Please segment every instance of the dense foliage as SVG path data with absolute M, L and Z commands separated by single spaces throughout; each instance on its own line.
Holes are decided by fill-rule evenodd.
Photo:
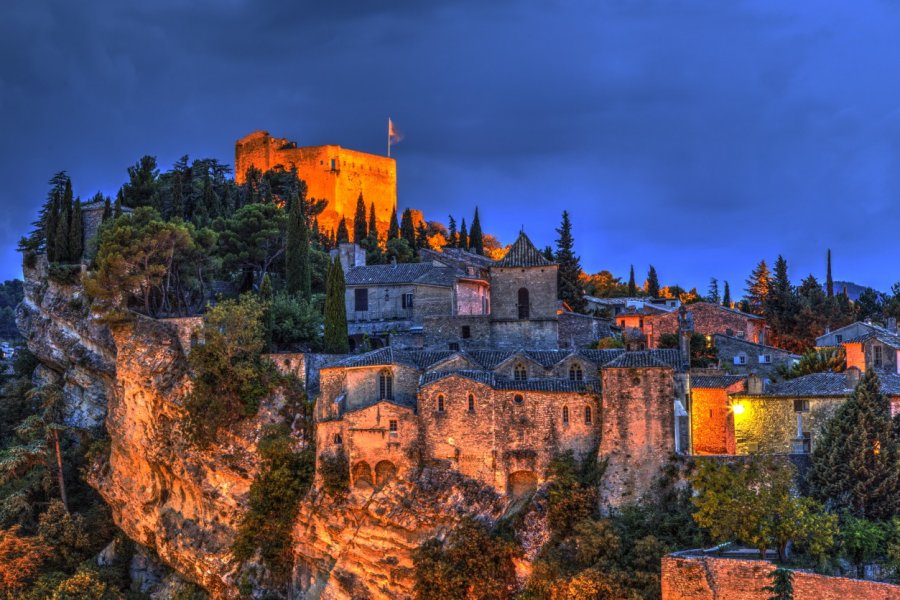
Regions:
M 6 340 L 11 341 L 19 339 L 20 335 L 15 322 L 15 312 L 18 305 L 24 298 L 23 282 L 20 280 L 8 280 L 0 284 L 0 340 Z
M 828 372 L 840 373 L 846 370 L 846 354 L 843 347 L 836 348 L 824 348 L 820 350 L 811 349 L 803 354 L 798 362 L 790 365 L 784 364 L 779 365 L 776 371 L 780 379 L 791 379 L 813 373 Z

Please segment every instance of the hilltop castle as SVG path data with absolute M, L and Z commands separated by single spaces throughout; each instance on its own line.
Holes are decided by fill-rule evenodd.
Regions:
M 347 149 L 334 145 L 298 147 L 296 143 L 287 139 L 273 138 L 267 131 L 256 131 L 237 141 L 235 145 L 235 181 L 239 184 L 245 183 L 247 170 L 252 167 L 264 172 L 280 166 L 287 170 L 296 169 L 299 178 L 307 183 L 307 197 L 328 200 L 326 210 L 319 216 L 319 226 L 324 231 L 336 229 L 341 219 L 346 218 L 351 229 L 358 197 L 362 193 L 368 210 L 369 203 L 374 204 L 379 232 L 386 232 L 392 211 L 396 209 L 397 202 L 396 181 L 396 161 L 390 158 Z

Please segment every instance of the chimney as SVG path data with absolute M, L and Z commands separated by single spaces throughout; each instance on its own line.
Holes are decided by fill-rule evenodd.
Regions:
M 850 367 L 845 370 L 846 383 L 847 387 L 851 389 L 851 390 L 855 389 L 859 382 L 860 378 L 860 369 L 856 367 Z
M 759 395 L 764 393 L 765 387 L 763 378 L 757 374 L 752 374 L 747 378 L 746 385 L 747 393 L 751 395 Z
M 887 328 L 889 332 L 896 333 L 897 331 L 897 321 L 896 317 L 888 317 L 887 320 Z

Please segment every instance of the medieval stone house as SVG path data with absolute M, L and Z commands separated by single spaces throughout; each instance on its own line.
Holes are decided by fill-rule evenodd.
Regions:
M 685 306 L 693 321 L 694 332 L 707 336 L 722 334 L 747 340 L 759 344 L 765 344 L 767 330 L 764 318 L 713 303 L 697 302 Z M 669 312 L 663 314 L 648 316 L 644 319 L 643 331 L 646 337 L 648 349 L 659 347 L 660 338 L 665 334 L 678 334 L 678 312 Z
M 780 366 L 789 367 L 800 360 L 799 356 L 781 348 L 756 343 L 746 339 L 722 334 L 712 334 L 711 340 L 719 359 L 719 368 L 729 373 L 740 374 L 749 374 L 754 373 L 769 377 L 774 376 Z

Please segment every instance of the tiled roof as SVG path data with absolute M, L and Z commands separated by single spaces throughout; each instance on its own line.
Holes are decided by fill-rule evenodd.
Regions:
M 373 366 L 385 366 L 393 364 L 403 364 L 422 369 L 426 368 L 451 356 L 454 352 L 446 351 L 433 352 L 398 350 L 389 346 L 366 353 L 351 356 L 331 364 L 326 368 L 347 368 Z
M 715 389 L 721 389 L 729 387 L 745 379 L 747 376 L 735 375 L 726 375 L 692 375 L 690 379 L 692 388 Z
M 895 349 L 900 349 L 900 335 L 881 328 L 877 327 L 862 335 L 850 340 L 846 340 L 842 343 L 858 343 L 867 341 L 871 339 L 875 339 Z
M 574 381 L 562 378 L 543 378 L 519 380 L 498 377 L 490 371 L 463 370 L 444 372 L 430 372 L 423 375 L 420 385 L 427 385 L 452 376 L 457 376 L 469 379 L 498 390 L 513 390 L 547 392 L 595 393 L 600 392 L 599 381 Z
M 769 345 L 761 344 L 742 338 L 719 333 L 712 334 L 712 338 L 721 337 L 733 341 L 767 350 L 770 350 L 788 354 L 792 357 L 800 358 L 799 355 L 794 354 L 787 350 Z
M 400 263 L 388 265 L 372 265 L 352 267 L 348 271 L 345 278 L 347 286 L 393 284 L 418 284 L 451 287 L 457 278 L 457 272 L 454 268 L 436 266 L 430 263 Z
M 652 351 L 637 351 L 635 352 L 624 352 L 619 356 L 607 364 L 603 365 L 603 368 L 672 368 L 671 364 L 664 362 L 655 356 Z
M 504 258 L 496 263 L 495 266 L 500 267 L 530 267 L 549 266 L 553 264 L 536 248 L 524 232 L 525 231 L 521 231 L 517 239 L 513 244 Z
M 847 397 L 853 392 L 853 388 L 848 385 L 846 373 L 823 372 L 825 373 L 815 373 L 784 381 L 770 386 L 764 393 L 758 396 L 765 397 Z M 900 376 L 895 373 L 885 371 L 878 373 L 882 393 L 891 396 L 900 396 Z

